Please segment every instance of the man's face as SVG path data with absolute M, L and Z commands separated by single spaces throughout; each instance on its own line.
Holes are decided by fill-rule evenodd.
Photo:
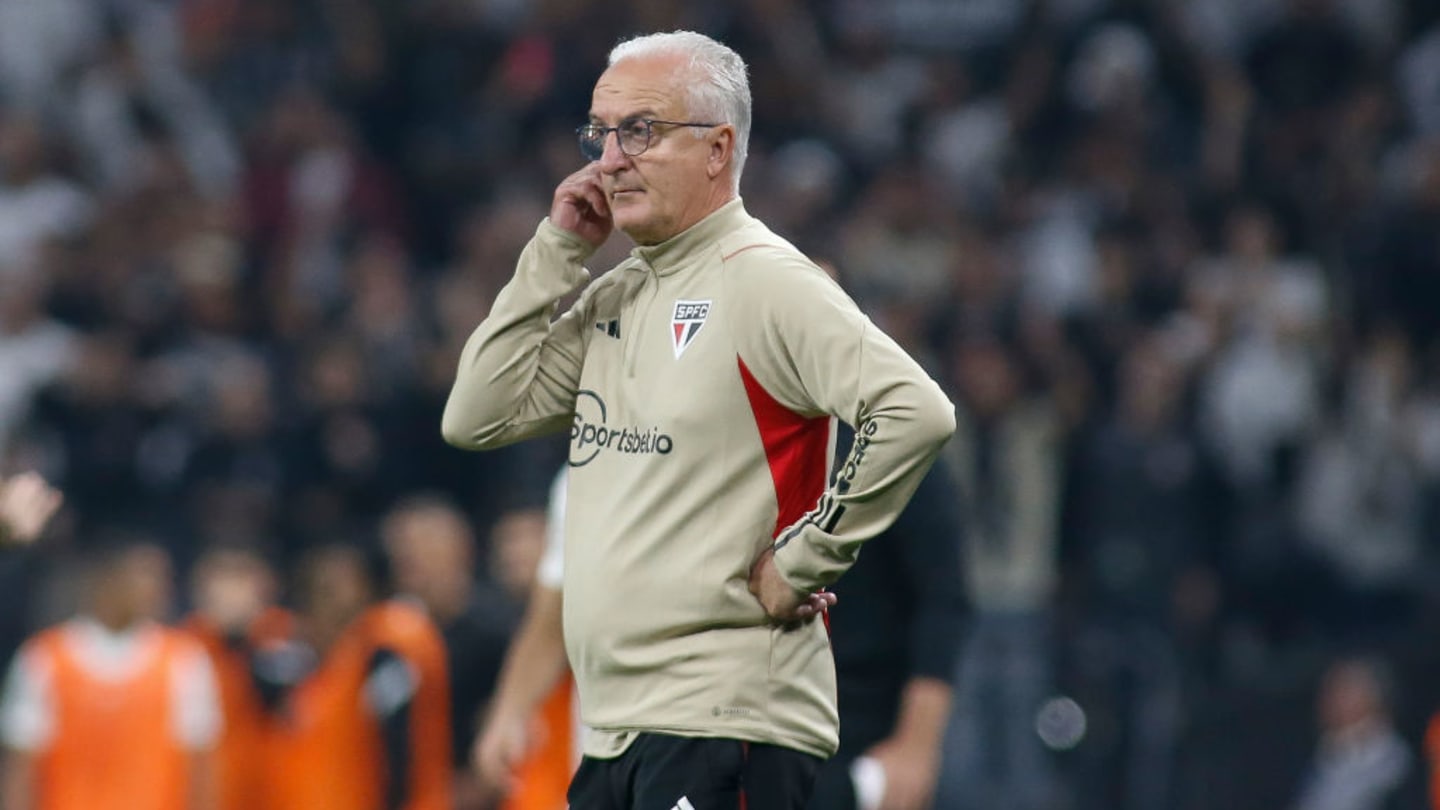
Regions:
M 428 604 L 439 595 L 457 591 L 466 593 L 471 585 L 473 560 L 473 540 L 469 527 L 460 516 L 446 509 L 435 507 L 422 507 L 395 514 L 384 525 L 385 542 L 396 584 L 402 591 L 419 597 Z
M 249 626 L 250 622 L 274 601 L 275 583 L 273 574 L 263 560 L 246 552 L 234 551 L 220 551 L 207 556 L 196 569 L 193 584 L 193 600 L 196 610 L 226 631 L 242 631 Z
M 346 550 L 323 550 L 309 565 L 301 596 L 302 611 L 322 635 L 337 632 L 362 612 L 373 598 L 368 581 L 363 556 Z
M 534 580 L 539 563 L 544 554 L 546 541 L 546 515 L 540 510 L 524 510 L 509 513 L 501 518 L 494 527 L 491 534 L 490 567 L 493 576 L 500 585 L 516 597 L 523 597 Z
M 169 555 L 156 546 L 140 545 L 125 551 L 102 572 L 95 597 L 104 604 L 106 610 L 127 624 L 138 621 L 163 619 L 168 614 L 172 599 L 172 570 Z
M 603 155 L 599 161 L 604 189 L 610 204 L 615 226 L 631 237 L 638 245 L 655 244 L 679 233 L 706 215 L 712 183 L 706 167 L 718 128 L 698 131 L 706 136 L 697 139 L 695 128 L 655 124 L 648 149 L 635 157 L 622 153 L 615 133 L 607 134 Z M 594 88 L 590 122 L 609 127 L 639 118 L 669 121 L 691 121 L 684 94 L 685 61 L 675 56 L 650 56 L 627 59 L 607 69 Z

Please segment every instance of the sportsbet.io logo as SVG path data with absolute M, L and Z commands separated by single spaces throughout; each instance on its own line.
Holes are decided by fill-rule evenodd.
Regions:
M 607 408 L 603 399 L 593 391 L 581 390 L 577 396 L 574 417 L 570 435 L 571 439 L 568 463 L 570 467 L 580 467 L 592 462 L 603 450 L 633 455 L 668 454 L 673 450 L 673 438 L 654 427 L 647 429 L 635 427 L 611 428 L 607 423 Z

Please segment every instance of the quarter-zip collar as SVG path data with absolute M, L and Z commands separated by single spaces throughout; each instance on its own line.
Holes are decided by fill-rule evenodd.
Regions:
M 677 270 L 701 250 L 727 234 L 744 226 L 750 219 L 740 198 L 736 197 L 684 231 L 658 245 L 634 247 L 631 255 L 659 276 L 665 276 Z

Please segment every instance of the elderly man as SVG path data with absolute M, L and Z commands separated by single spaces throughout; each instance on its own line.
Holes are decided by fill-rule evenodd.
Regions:
M 749 137 L 751 103 L 745 64 L 731 49 L 700 34 L 673 31 L 618 44 L 594 89 L 588 123 L 579 128 L 580 150 L 590 162 L 557 186 L 550 213 L 520 257 L 515 274 L 466 346 L 441 426 L 446 440 L 462 448 L 485 449 L 568 429 L 571 435 L 563 592 L 564 635 L 588 732 L 569 802 L 580 810 L 734 808 L 743 796 L 749 810 L 805 807 L 818 766 L 838 742 L 834 664 L 825 626 L 812 620 L 835 601 L 824 589 L 854 562 L 864 541 L 886 528 L 899 513 L 954 427 L 953 408 L 938 386 L 810 260 L 747 213 L 737 193 Z M 630 257 L 591 285 L 582 265 L 618 228 L 637 244 Z M 858 439 L 838 475 L 827 485 L 832 416 L 854 426 Z M 576 304 L 552 323 L 558 300 L 583 287 Z

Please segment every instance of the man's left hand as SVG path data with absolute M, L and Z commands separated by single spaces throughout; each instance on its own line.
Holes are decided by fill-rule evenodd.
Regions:
M 773 548 L 766 548 L 752 566 L 749 579 L 749 589 L 772 619 L 782 623 L 806 621 L 825 612 L 839 600 L 834 593 L 823 591 L 812 593 L 797 592 L 782 576 L 775 565 Z
M 939 775 L 940 753 L 936 746 L 927 745 L 922 742 L 911 743 L 900 737 L 893 736 L 874 745 L 864 755 L 880 763 L 885 773 L 885 790 L 878 810 L 929 810 Z

